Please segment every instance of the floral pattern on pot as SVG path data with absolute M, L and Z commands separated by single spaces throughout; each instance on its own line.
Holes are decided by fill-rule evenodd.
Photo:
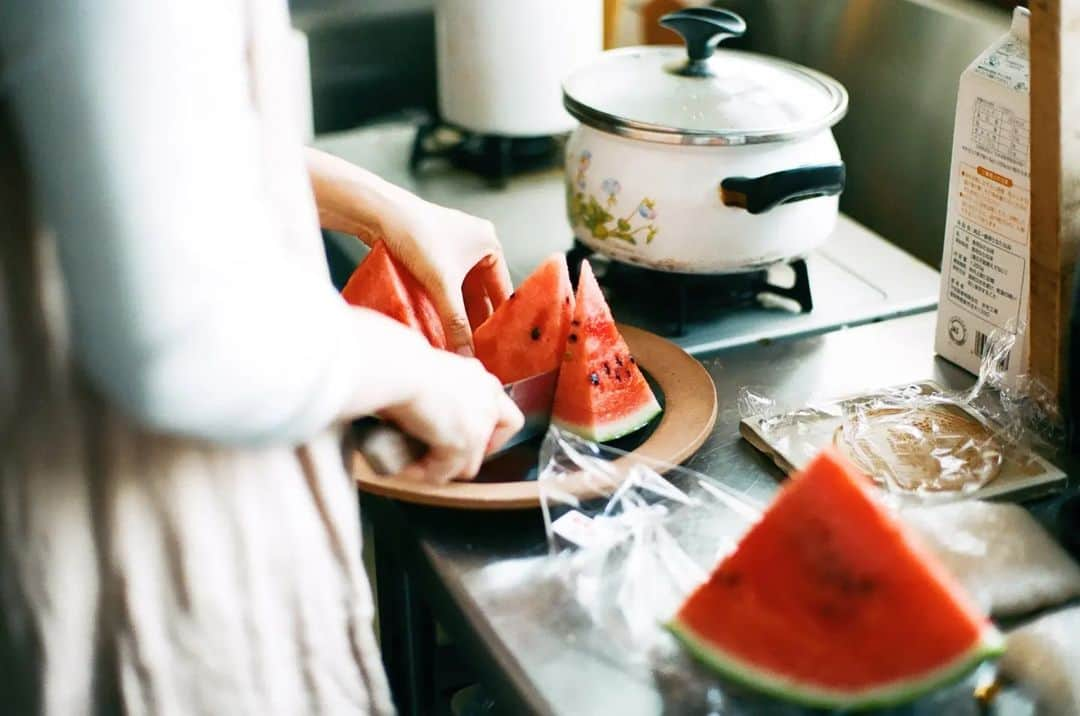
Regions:
M 650 244 L 660 231 L 655 223 L 657 216 L 655 201 L 648 197 L 642 198 L 627 215 L 619 217 L 612 213 L 618 202 L 617 197 L 623 188 L 616 178 L 605 178 L 601 183 L 602 199 L 595 194 L 587 192 L 587 174 L 591 160 L 591 152 L 585 150 L 580 153 L 574 183 L 567 185 L 567 206 L 571 224 L 584 226 L 596 240 L 616 239 L 636 246 L 642 238 L 646 244 Z

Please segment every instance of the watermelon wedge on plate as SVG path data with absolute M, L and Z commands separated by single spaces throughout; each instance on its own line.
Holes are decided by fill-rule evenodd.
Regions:
M 616 439 L 644 427 L 661 411 L 661 407 L 618 330 L 606 301 L 587 261 L 582 261 L 575 308 L 561 368 L 552 411 L 552 424 L 595 442 L 604 442 Z
M 434 305 L 419 282 L 391 256 L 384 242 L 380 240 L 373 245 L 369 253 L 354 271 L 342 291 L 343 298 L 352 305 L 378 311 L 422 333 L 435 348 L 445 349 L 447 344 L 442 322 Z
M 928 552 L 924 551 L 872 496 L 870 482 L 830 447 L 784 487 L 772 506 L 703 585 L 690 595 L 668 626 L 699 660 L 728 678 L 777 697 L 815 707 L 857 709 L 903 703 L 960 678 L 983 661 L 1003 653 L 1003 636 L 974 606 Z
M 546 259 L 490 317 L 476 329 L 473 336 L 476 356 L 504 385 L 557 369 L 564 351 L 574 305 L 573 295 L 564 254 L 555 254 Z

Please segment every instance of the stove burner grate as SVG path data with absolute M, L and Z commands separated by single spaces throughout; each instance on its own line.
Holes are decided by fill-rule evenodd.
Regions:
M 669 336 L 679 337 L 686 335 L 688 325 L 694 321 L 713 320 L 721 313 L 764 304 L 796 313 L 808 313 L 814 308 L 806 261 L 800 258 L 772 268 L 735 274 L 689 274 L 660 271 L 597 257 L 592 250 L 577 240 L 567 254 L 572 279 L 576 285 L 581 259 L 592 259 L 598 281 L 616 304 L 632 309 L 636 315 L 647 315 L 655 319 L 655 325 L 670 325 Z M 776 277 L 786 269 L 792 276 L 790 284 L 778 282 Z
M 563 155 L 564 139 L 558 136 L 510 137 L 475 133 L 448 125 L 438 120 L 433 120 L 418 126 L 410 157 L 410 170 L 416 174 L 427 161 L 443 159 L 457 167 L 489 179 L 495 187 L 504 187 L 510 177 L 516 174 L 559 166 Z

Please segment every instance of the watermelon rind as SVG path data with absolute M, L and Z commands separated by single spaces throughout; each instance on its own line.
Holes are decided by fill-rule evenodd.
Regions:
M 597 425 L 587 425 L 568 422 L 553 415 L 551 421 L 556 427 L 568 431 L 593 442 L 603 443 L 612 441 L 630 434 L 644 427 L 663 410 L 658 402 L 654 399 L 649 403 L 621 418 L 606 421 Z
M 774 672 L 756 667 L 712 647 L 694 635 L 693 631 L 675 619 L 665 625 L 701 662 L 732 681 L 758 692 L 807 707 L 834 709 L 860 709 L 889 707 L 904 704 L 940 688 L 959 681 L 985 661 L 1001 656 L 1005 649 L 1005 638 L 994 626 L 987 624 L 978 642 L 951 661 L 929 672 L 899 681 L 888 683 L 857 691 L 840 690 L 804 683 Z

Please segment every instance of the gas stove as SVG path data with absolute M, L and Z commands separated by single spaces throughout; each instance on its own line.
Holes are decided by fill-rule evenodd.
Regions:
M 474 133 L 434 119 L 420 124 L 417 128 L 409 158 L 410 172 L 417 174 L 429 168 L 434 160 L 445 160 L 453 167 L 476 174 L 489 180 L 494 187 L 504 188 L 512 176 L 560 165 L 566 137 L 547 136 L 525 137 L 511 137 Z
M 835 233 L 825 245 L 790 265 L 777 265 L 764 272 L 723 276 L 695 276 L 660 274 L 590 256 L 617 320 L 666 336 L 692 354 L 705 354 L 763 340 L 777 340 L 822 333 L 836 329 L 935 309 L 940 275 L 849 217 L 841 215 Z M 562 172 L 558 168 L 535 169 L 512 173 L 502 188 L 487 178 L 448 162 L 423 161 L 419 172 L 409 170 L 419 121 L 409 119 L 320 137 L 315 145 L 364 167 L 432 201 L 490 219 L 496 227 L 515 283 L 522 281 L 540 261 L 554 252 L 569 252 L 571 266 L 587 251 L 575 248 L 566 218 L 565 195 Z M 333 236 L 338 247 L 358 261 L 364 251 L 360 243 L 351 237 Z
M 814 309 L 806 260 L 801 258 L 768 269 L 725 275 L 689 274 L 659 271 L 615 261 L 597 254 L 577 240 L 566 255 L 571 276 L 575 286 L 582 259 L 588 259 L 609 303 L 618 307 L 619 316 L 634 318 L 635 325 L 647 325 L 659 334 L 674 338 L 683 338 L 699 324 L 714 322 L 722 314 L 770 304 L 774 309 L 806 314 Z
M 575 274 L 582 258 L 588 258 L 617 320 L 645 329 L 672 340 L 692 354 L 702 354 L 753 342 L 802 336 L 933 309 L 938 274 L 906 255 L 890 256 L 898 250 L 879 239 L 870 244 L 862 234 L 867 230 L 842 216 L 838 231 L 828 246 L 803 257 L 758 271 L 735 274 L 705 275 L 668 273 L 625 264 L 597 255 L 577 242 L 567 253 L 570 269 Z M 847 251 L 862 251 L 864 261 L 848 262 Z M 888 276 L 890 261 L 898 273 Z

